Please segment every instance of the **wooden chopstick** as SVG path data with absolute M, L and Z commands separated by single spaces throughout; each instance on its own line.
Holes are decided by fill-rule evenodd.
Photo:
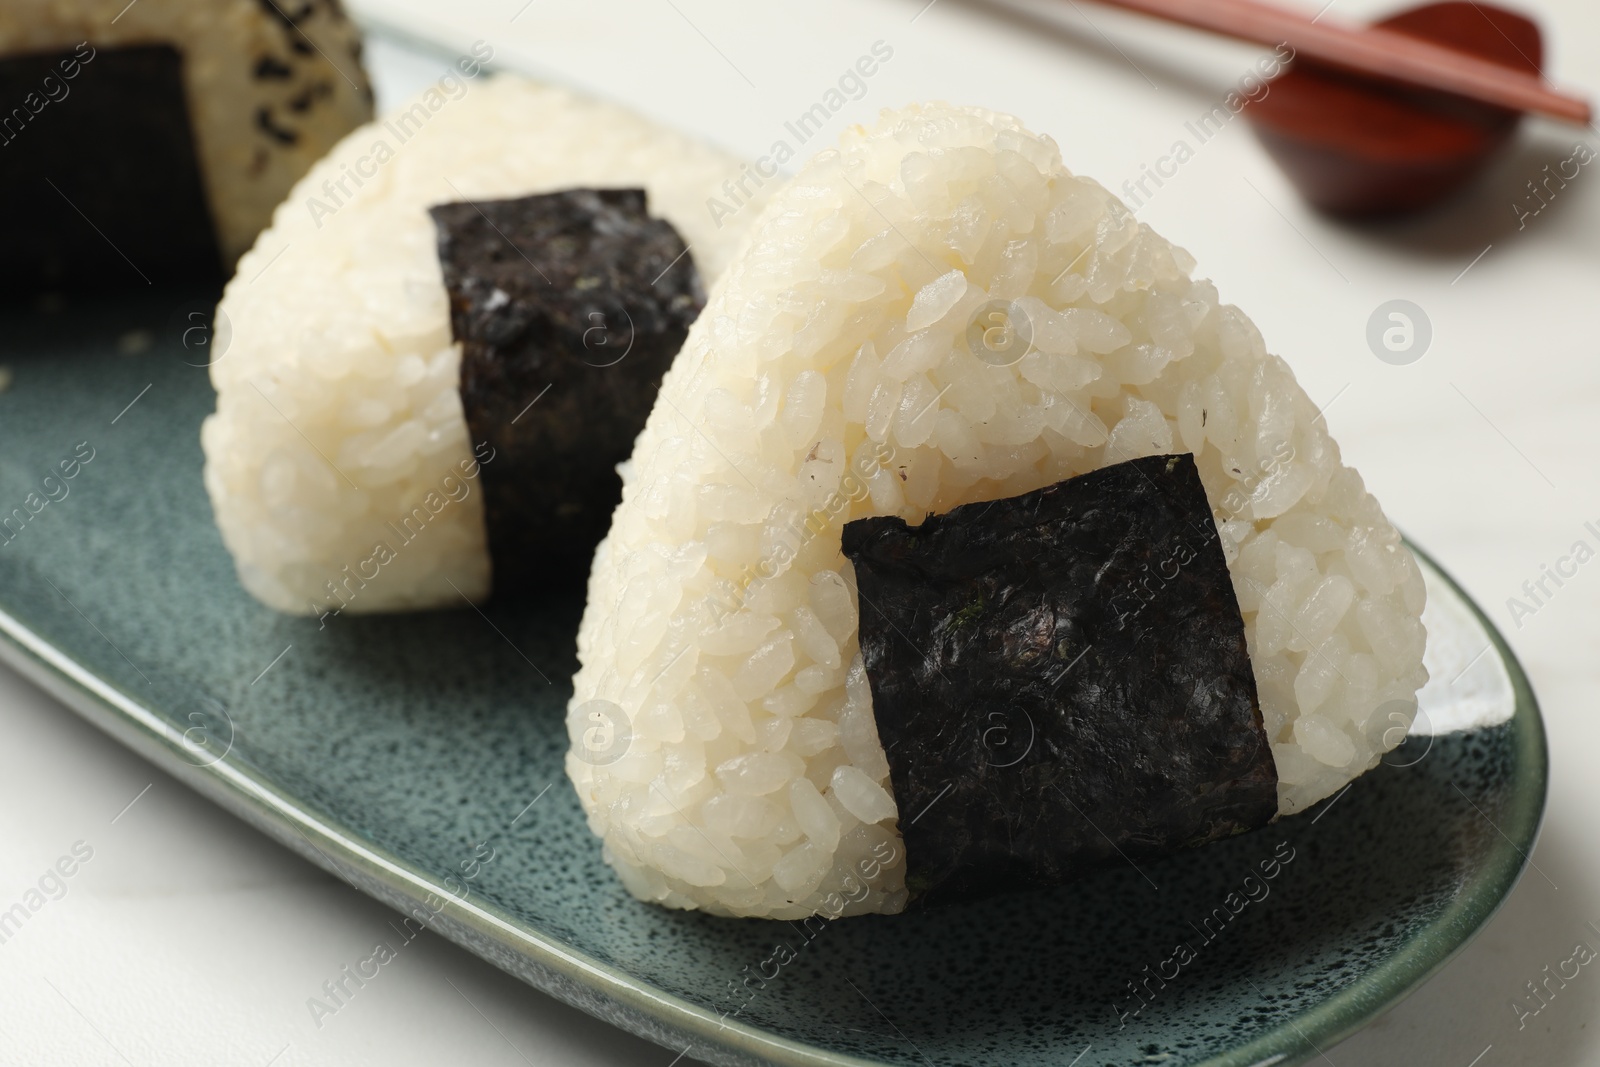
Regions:
M 1381 26 L 1360 26 L 1319 18 L 1256 0 L 1099 0 L 1105 4 L 1153 16 L 1192 27 L 1265 45 L 1289 44 L 1296 54 L 1373 76 L 1459 94 L 1477 101 L 1584 125 L 1592 122 L 1591 106 L 1585 99 L 1553 89 L 1539 77 Z

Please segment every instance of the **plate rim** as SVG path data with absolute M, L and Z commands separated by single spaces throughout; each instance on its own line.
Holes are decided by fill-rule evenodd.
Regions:
M 719 1015 L 527 927 L 497 907 L 455 897 L 431 873 L 417 869 L 332 816 L 302 804 L 267 774 L 248 772 L 225 759 L 200 767 L 184 758 L 181 741 L 156 712 L 86 668 L 13 615 L 0 600 L 0 659 L 104 732 L 197 792 L 363 893 L 393 908 L 395 896 L 431 908 L 427 899 L 443 900 L 432 928 L 470 952 L 551 996 L 661 1045 L 666 1034 L 688 1039 L 689 1049 L 723 1063 L 769 1062 L 787 1067 L 882 1067 L 883 1062 L 827 1050 Z M 1509 845 L 1496 848 L 1489 871 L 1370 974 L 1249 1041 L 1196 1063 L 1193 1067 L 1287 1067 L 1304 1061 L 1368 1025 L 1418 988 L 1474 940 L 1502 906 L 1530 862 L 1547 806 L 1549 769 L 1547 736 L 1530 679 L 1503 634 L 1461 584 L 1426 551 L 1407 538 L 1405 543 L 1422 565 L 1436 573 L 1483 627 L 1506 670 L 1515 700 L 1509 723 L 1518 734 L 1516 778 L 1532 781 L 1516 794 L 1514 834 L 1496 824 Z M 521 972 L 482 950 L 489 944 L 513 947 L 534 970 Z

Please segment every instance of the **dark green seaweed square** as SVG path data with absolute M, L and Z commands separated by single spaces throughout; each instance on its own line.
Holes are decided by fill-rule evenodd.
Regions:
M 706 300 L 693 257 L 670 222 L 650 216 L 643 189 L 573 189 L 511 199 L 443 204 L 432 209 L 454 338 L 463 344 L 460 386 L 466 421 L 484 474 L 487 531 L 496 591 L 557 585 L 578 587 L 622 493 L 616 465 L 627 459 L 654 403 L 662 379 Z
M 1094 868 L 1259 828 L 1277 815 L 1276 772 L 1263 726 L 1239 608 L 1207 498 L 1191 455 L 1132 460 L 1009 499 L 965 505 L 913 527 L 893 516 L 847 523 L 842 548 L 853 562 L 860 601 L 860 641 L 881 740 L 888 754 L 913 899 L 949 900 L 1062 883 Z

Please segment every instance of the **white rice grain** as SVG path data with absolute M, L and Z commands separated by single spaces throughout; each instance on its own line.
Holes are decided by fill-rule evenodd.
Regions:
M 672 743 L 638 736 L 633 748 L 702 760 L 717 771 L 686 786 L 620 779 L 616 768 L 569 756 L 566 767 L 610 862 L 637 896 L 671 906 L 778 918 L 896 911 L 904 906 L 905 851 L 894 802 L 859 652 L 851 566 L 839 550 L 844 521 L 888 513 L 919 523 L 928 512 L 1033 490 L 1113 463 L 1168 450 L 1192 451 L 1222 534 L 1278 769 L 1280 812 L 1291 813 L 1335 792 L 1401 739 L 1384 708 L 1410 708 L 1424 679 L 1421 572 L 1357 474 L 1343 464 L 1312 403 L 1246 317 L 1191 274 L 1191 257 L 1141 224 L 1105 189 L 1064 169 L 1054 143 L 988 111 L 932 105 L 885 113 L 874 130 L 853 129 L 776 194 L 694 328 L 637 443 L 621 503 L 592 571 L 570 727 L 576 741 L 584 702 L 603 697 L 632 717 L 661 702 L 693 710 L 699 729 Z M 997 298 L 1032 320 L 1040 350 L 1004 367 L 975 357 L 965 344 L 967 317 Z M 754 795 L 776 806 L 776 823 L 730 825 L 720 814 L 731 798 Z M 688 864 L 674 851 L 688 834 L 719 841 Z M 667 591 L 667 625 L 631 606 Z
M 462 97 L 446 100 L 403 142 L 384 119 L 353 131 L 300 181 L 239 267 L 220 305 L 232 328 L 232 344 L 210 368 L 218 409 L 204 424 L 205 480 L 219 527 L 244 587 L 269 606 L 290 613 L 369 612 L 442 606 L 487 597 L 491 581 L 481 492 L 459 393 L 460 345 L 453 343 L 429 206 L 452 201 L 504 198 L 576 187 L 644 187 L 651 212 L 677 227 L 707 285 L 722 271 L 759 205 L 714 223 L 705 203 L 740 166 L 736 160 L 617 108 L 507 75 L 469 82 Z M 343 203 L 330 202 L 324 185 L 364 159 L 374 174 Z M 387 162 L 372 163 L 379 142 L 393 151 Z M 394 559 L 374 561 L 378 544 L 389 546 Z

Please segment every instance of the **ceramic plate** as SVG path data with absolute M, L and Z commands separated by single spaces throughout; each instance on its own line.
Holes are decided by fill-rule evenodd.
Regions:
M 1340 796 L 1264 830 L 1053 891 L 903 917 L 844 919 L 808 936 L 801 926 L 664 911 L 632 901 L 603 863 L 561 768 L 579 602 L 570 596 L 405 617 L 284 618 L 252 601 L 237 584 L 203 492 L 198 429 L 214 402 L 205 368 L 204 296 L 162 295 L 0 312 L 10 383 L 0 395 L 0 534 L 0 655 L 106 731 L 287 846 L 522 979 L 617 1025 L 713 1064 L 754 1064 L 1267 1065 L 1309 1060 L 1414 989 L 1468 941 L 1509 893 L 1532 848 L 1546 793 L 1546 746 L 1533 695 L 1504 642 L 1446 575 L 1427 564 L 1430 685 L 1423 704 L 1440 736 L 1413 738 Z

